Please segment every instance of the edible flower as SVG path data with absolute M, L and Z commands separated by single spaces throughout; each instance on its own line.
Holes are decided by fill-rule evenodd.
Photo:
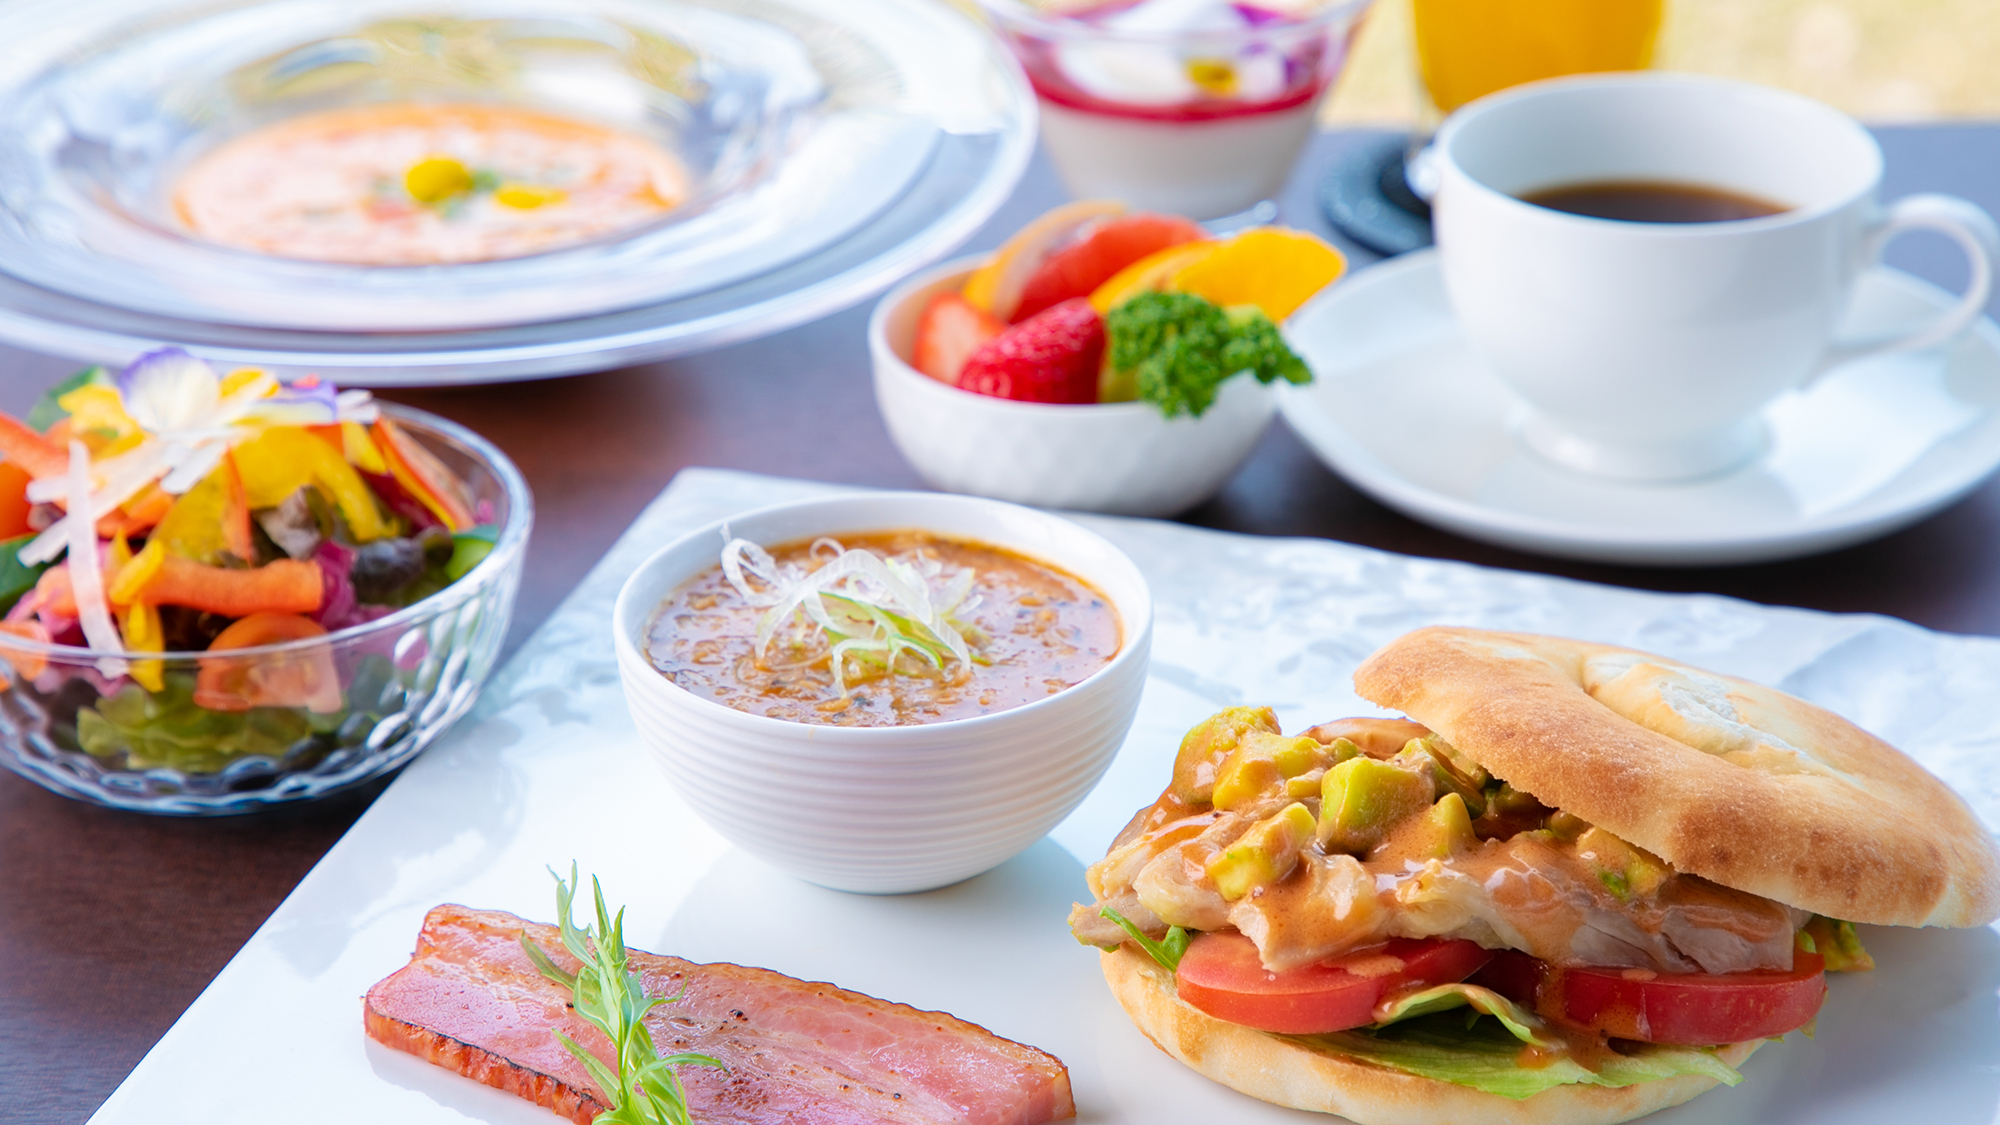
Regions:
M 835 687 L 843 699 L 849 694 L 845 664 L 851 658 L 872 663 L 893 672 L 906 654 L 918 665 L 942 675 L 951 661 L 967 670 L 976 659 L 966 640 L 973 629 L 953 616 L 977 603 L 968 600 L 976 575 L 968 568 L 960 568 L 945 578 L 941 561 L 921 554 L 912 561 L 882 557 L 863 549 L 847 550 L 831 537 L 814 541 L 810 555 L 821 564 L 812 569 L 795 563 L 779 564 L 761 546 L 741 538 L 731 538 L 723 549 L 720 563 L 726 579 L 750 605 L 770 607 L 758 622 L 756 655 L 761 664 L 777 632 L 802 613 L 809 629 L 814 627 L 832 639 L 829 656 Z

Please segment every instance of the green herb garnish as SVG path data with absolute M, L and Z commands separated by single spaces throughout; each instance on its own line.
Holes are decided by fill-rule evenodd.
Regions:
M 1102 906 L 1099 915 L 1112 921 L 1125 931 L 1135 943 L 1158 963 L 1170 972 L 1175 972 L 1192 939 L 1192 934 L 1178 926 L 1170 926 L 1163 940 L 1155 940 L 1148 937 L 1119 912 L 1108 906 Z
M 1266 385 L 1280 378 L 1299 386 L 1311 382 L 1312 374 L 1304 362 L 1287 346 L 1273 321 L 1254 305 L 1225 309 L 1193 293 L 1145 292 L 1112 309 L 1106 318 L 1110 364 L 1115 372 L 1130 373 L 1138 398 L 1156 406 L 1169 418 L 1184 415 L 1199 417 L 1212 405 L 1224 380 L 1247 371 Z
M 749 606 L 769 607 L 757 622 L 756 655 L 760 663 L 782 631 L 787 646 L 805 648 L 824 638 L 835 687 L 843 698 L 849 694 L 847 667 L 852 662 L 903 673 L 942 676 L 953 662 L 964 668 L 987 661 L 973 652 L 969 643 L 980 639 L 977 629 L 954 614 L 967 603 L 976 577 L 970 568 L 959 568 L 947 575 L 940 560 L 922 553 L 907 559 L 882 557 L 863 549 L 847 550 L 838 541 L 824 537 L 811 545 L 816 567 L 778 562 L 759 545 L 737 538 L 727 541 L 720 559 L 725 578 Z
M 585 1066 L 612 1107 L 594 1118 L 594 1125 L 690 1125 L 685 1092 L 674 1068 L 686 1065 L 722 1067 L 713 1057 L 687 1052 L 660 1058 L 642 1018 L 655 1007 L 680 998 L 645 997 L 641 975 L 627 971 L 628 952 L 622 934 L 623 909 L 614 917 L 609 914 L 599 882 L 593 877 L 597 921 L 594 929 L 577 929 L 572 918 L 572 894 L 579 881 L 575 863 L 568 882 L 551 870 L 557 884 L 558 925 L 563 946 L 581 965 L 579 973 L 568 973 L 523 933 L 520 940 L 527 955 L 545 977 L 571 990 L 575 1012 L 603 1032 L 617 1053 L 616 1073 L 562 1031 L 551 1029 L 565 1048 Z

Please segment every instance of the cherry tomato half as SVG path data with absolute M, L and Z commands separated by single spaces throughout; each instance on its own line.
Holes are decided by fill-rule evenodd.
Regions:
M 1488 987 L 1559 1022 L 1604 1033 L 1610 1037 L 1667 1044 L 1707 1046 L 1781 1035 L 1806 1025 L 1818 1012 L 1826 993 L 1822 956 L 1797 952 L 1792 970 L 1712 974 L 1647 974 L 1634 970 L 1554 967 L 1515 951 L 1504 951 L 1473 977 L 1471 982 Z
M 330 648 L 318 647 L 301 651 L 254 657 L 206 657 L 201 660 L 193 700 L 198 706 L 217 711 L 241 711 L 256 707 L 304 707 L 318 713 L 335 713 L 345 707 L 341 686 Z M 326 630 L 309 619 L 296 614 L 258 613 L 243 617 L 223 630 L 211 643 L 209 651 L 216 652 L 327 636 Z
M 1235 1024 L 1277 1033 L 1310 1034 L 1342 1030 L 1372 1023 L 1374 1008 L 1387 991 L 1409 985 L 1430 986 L 1461 981 L 1485 963 L 1492 953 L 1467 940 L 1399 939 L 1378 947 L 1274 974 L 1265 968 L 1253 941 L 1239 933 L 1217 932 L 1196 936 L 1178 965 L 1177 990 L 1180 998 L 1203 1012 Z

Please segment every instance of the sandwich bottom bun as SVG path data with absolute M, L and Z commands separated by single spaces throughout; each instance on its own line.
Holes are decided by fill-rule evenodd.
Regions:
M 1612 1125 L 1680 1104 L 1719 1084 L 1708 1076 L 1684 1075 L 1618 1088 L 1569 1084 L 1518 1100 L 1315 1052 L 1271 1035 L 1211 1017 L 1177 999 L 1171 974 L 1129 945 L 1102 954 L 1102 967 L 1113 992 L 1139 1029 L 1165 1052 L 1210 1079 L 1255 1098 L 1293 1108 L 1337 1114 L 1364 1125 Z M 1718 1053 L 1731 1067 L 1741 1065 L 1764 1041 L 1728 1045 Z

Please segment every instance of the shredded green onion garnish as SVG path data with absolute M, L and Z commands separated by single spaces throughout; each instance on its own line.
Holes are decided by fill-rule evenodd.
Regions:
M 758 544 L 732 537 L 722 551 L 721 565 L 727 581 L 750 605 L 769 607 L 757 622 L 756 656 L 761 665 L 774 638 L 788 626 L 825 634 L 830 644 L 829 659 L 836 689 L 843 698 L 849 696 L 847 662 L 872 664 L 891 672 L 945 674 L 953 662 L 965 670 L 978 661 L 968 642 L 978 631 L 956 616 L 978 604 L 970 595 L 976 577 L 970 568 L 957 568 L 947 575 L 940 560 L 923 554 L 908 560 L 881 557 L 867 550 L 849 550 L 830 537 L 814 541 L 809 554 L 821 564 L 813 568 L 794 563 L 780 564 Z

